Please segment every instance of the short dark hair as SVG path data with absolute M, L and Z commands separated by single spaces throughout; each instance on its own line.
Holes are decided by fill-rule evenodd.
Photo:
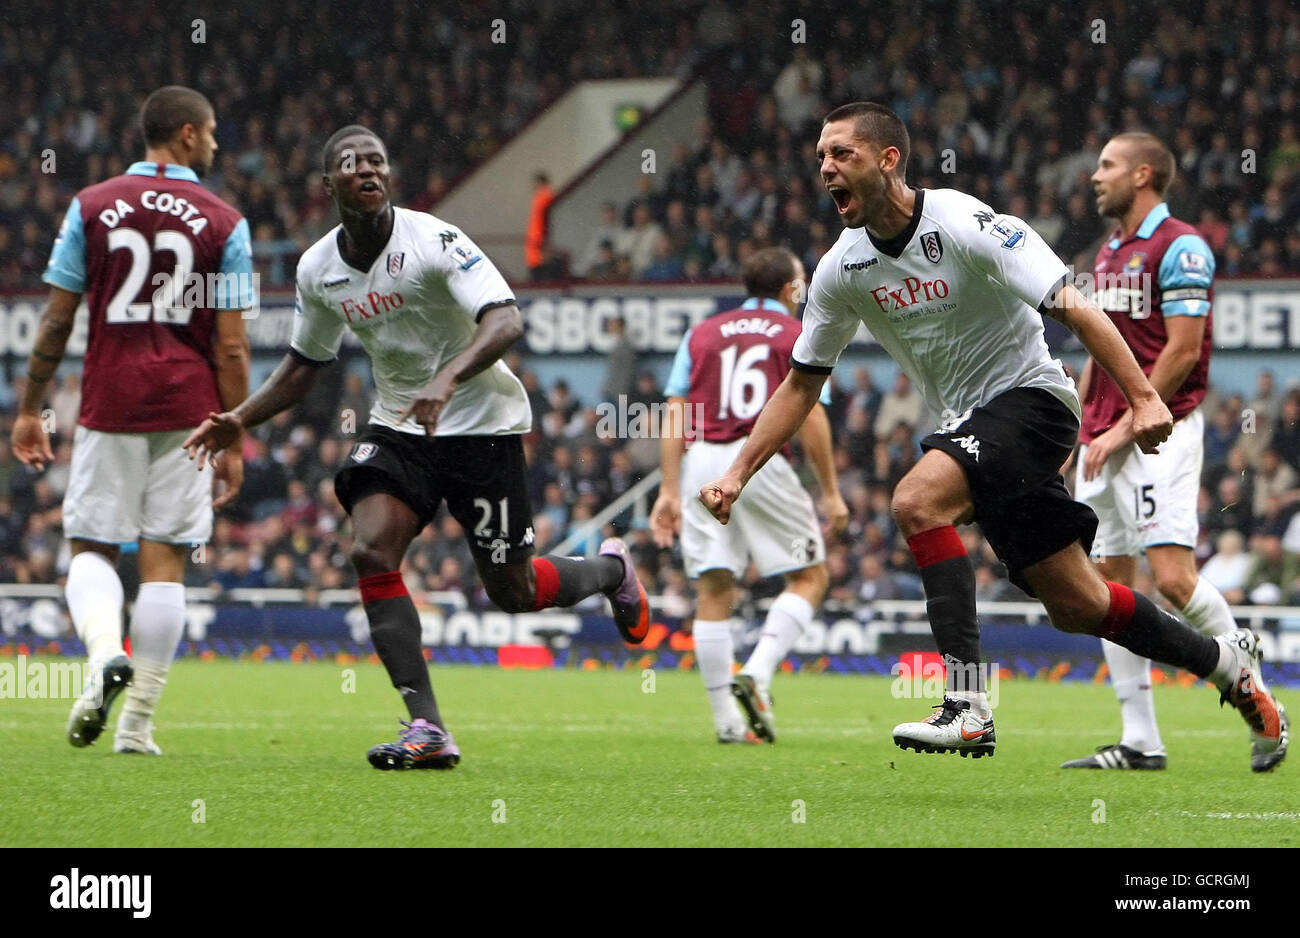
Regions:
M 156 146 L 167 143 L 188 123 L 202 128 L 214 113 L 211 103 L 202 93 L 184 86 L 172 85 L 159 88 L 147 97 L 141 109 L 139 121 L 146 145 Z
M 852 119 L 856 136 L 883 149 L 891 146 L 898 149 L 900 156 L 896 169 L 896 174 L 903 177 L 910 154 L 910 139 L 906 126 L 896 113 L 886 106 L 872 102 L 854 102 L 837 107 L 825 117 L 823 124 Z
M 747 295 L 753 297 L 777 298 L 782 288 L 794 279 L 796 271 L 795 266 L 796 256 L 789 250 L 782 247 L 770 247 L 756 251 L 746 259 L 742 266 L 742 279 Z
M 1145 132 L 1124 132 L 1111 137 L 1113 141 L 1122 141 L 1132 146 L 1134 157 L 1132 166 L 1146 164 L 1152 168 L 1152 187 L 1157 195 L 1163 196 L 1174 179 L 1176 172 L 1176 162 L 1170 149 L 1155 135 Z
M 365 126 L 357 124 L 351 124 L 343 127 L 334 132 L 326 142 L 322 151 L 322 164 L 324 172 L 328 174 L 335 168 L 336 155 L 335 151 L 342 140 L 350 136 L 359 135 L 370 136 L 379 142 L 386 149 L 382 139 L 375 133 Z

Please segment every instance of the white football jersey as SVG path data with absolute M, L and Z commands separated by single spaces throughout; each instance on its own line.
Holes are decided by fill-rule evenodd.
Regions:
M 377 394 L 369 421 L 408 433 L 425 434 L 424 428 L 410 418 L 399 417 L 442 366 L 469 344 L 483 309 L 514 301 L 513 292 L 493 264 L 459 228 L 428 214 L 396 207 L 392 234 L 384 250 L 365 273 L 345 263 L 337 247 L 338 226 L 303 253 L 297 268 L 297 301 L 291 345 L 301 356 L 321 362 L 335 359 L 346 329 L 352 329 L 369 355 Z M 496 435 L 528 432 L 531 426 L 531 408 L 522 384 L 500 359 L 459 386 L 439 417 L 435 435 Z
M 918 190 L 912 223 L 890 242 L 876 242 L 865 229 L 847 229 L 816 267 L 792 359 L 809 370 L 829 369 L 862 324 L 912 380 L 931 412 L 946 422 L 1015 387 L 1041 387 L 1058 396 L 1078 417 L 1081 409 L 1074 386 L 1047 348 L 1039 306 L 1056 291 L 1069 274 L 1064 264 L 1022 219 L 996 213 L 978 199 L 952 189 Z

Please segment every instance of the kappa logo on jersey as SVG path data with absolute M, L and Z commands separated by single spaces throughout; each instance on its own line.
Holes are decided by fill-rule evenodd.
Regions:
M 931 263 L 938 264 L 941 260 L 943 256 L 943 247 L 939 232 L 936 230 L 922 234 L 920 241 L 923 251 L 926 257 Z
M 990 224 L 994 221 L 995 217 L 993 213 L 986 211 L 978 211 L 972 215 L 979 224 L 981 233 L 983 232 L 986 224 Z
M 461 271 L 468 270 L 477 263 L 482 260 L 482 255 L 471 251 L 462 246 L 459 246 L 454 249 L 454 254 L 459 260 L 458 266 Z
M 458 236 L 458 232 L 448 229 L 439 233 L 440 242 L 443 249 L 445 251 L 448 245 L 452 243 Z
M 905 277 L 903 286 L 895 290 L 885 285 L 870 290 L 881 311 L 903 309 L 920 302 L 946 298 L 949 294 L 949 285 L 942 279 L 924 281 L 914 277 Z
M 327 290 L 336 288 L 346 284 L 350 281 L 350 277 L 344 276 L 333 280 L 327 281 L 322 284 L 322 288 Z
M 359 463 L 367 460 L 377 453 L 377 444 L 371 443 L 360 443 L 355 446 L 351 457 L 354 461 Z
M 393 252 L 388 254 L 387 261 L 387 269 L 390 276 L 396 277 L 403 267 L 405 252 Z
M 980 443 L 973 434 L 962 437 L 955 437 L 954 442 L 958 444 L 962 449 L 968 453 L 978 462 L 979 456 Z
M 874 266 L 879 263 L 879 258 L 875 257 L 861 261 L 847 262 L 843 264 L 844 271 L 849 272 L 853 271 L 864 270 Z

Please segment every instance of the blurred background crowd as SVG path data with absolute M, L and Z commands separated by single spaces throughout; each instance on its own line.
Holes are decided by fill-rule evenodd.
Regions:
M 914 141 L 908 179 L 917 186 L 962 188 L 1028 221 L 1066 261 L 1086 270 L 1106 226 L 1096 215 L 1088 181 L 1102 143 L 1115 131 L 1146 128 L 1171 143 L 1180 167 L 1169 199 L 1173 213 L 1196 224 L 1215 252 L 1220 276 L 1300 274 L 1300 10 L 1283 0 L 1239 4 L 1209 0 L 1162 6 L 1093 0 L 1070 11 L 1029 2 L 872 2 L 870 15 L 793 3 L 751 5 L 675 0 L 649 6 L 615 1 L 597 18 L 578 0 L 504 3 L 510 40 L 497 44 L 480 11 L 444 11 L 401 0 L 364 9 L 310 0 L 233 4 L 201 21 L 209 66 L 188 65 L 199 22 L 164 4 L 109 0 L 96 6 L 93 34 L 71 8 L 13 7 L 0 26 L 0 292 L 44 290 L 40 278 L 67 203 L 80 187 L 122 172 L 141 152 L 135 124 L 140 90 L 178 82 L 203 89 L 215 104 L 220 151 L 207 183 L 249 218 L 264 287 L 290 282 L 297 254 L 337 222 L 319 183 L 318 147 L 344 118 L 369 125 L 390 141 L 400 204 L 430 211 L 456 182 L 577 81 L 595 78 L 698 75 L 709 87 L 709 118 L 632 193 L 611 194 L 584 245 L 551 245 L 537 279 L 625 282 L 733 281 L 747 252 L 775 243 L 795 250 L 810 271 L 841 231 L 833 203 L 818 184 L 814 152 L 820 116 L 837 104 L 862 99 L 887 102 L 907 121 Z M 247 437 L 245 489 L 189 575 L 191 584 L 218 587 L 351 587 L 348 522 L 333 494 L 332 475 L 351 443 L 337 416 L 350 411 L 364 424 L 370 387 L 357 371 L 335 368 L 310 401 Z M 1234 602 L 1300 603 L 1300 392 L 1266 372 L 1254 388 L 1219 388 L 1206 403 L 1206 456 L 1201 496 L 1203 573 Z M 875 598 L 921 598 L 919 579 L 887 509 L 893 485 L 912 464 L 929 419 L 907 380 L 875 388 L 867 371 L 841 372 L 832 410 L 840 485 L 853 513 L 848 532 L 830 548 L 831 602 L 855 609 Z M 596 390 L 543 384 L 516 354 L 534 406 L 534 429 L 527 442 L 539 550 L 546 550 L 657 466 L 657 442 L 602 439 L 596 432 Z M 12 414 L 0 412 L 0 582 L 55 583 L 67 564 L 59 513 L 80 395 L 75 374 L 66 374 L 51 395 L 57 459 L 43 475 L 17 464 L 7 443 Z M 412 547 L 408 569 L 421 589 L 462 591 L 473 605 L 486 604 L 457 524 L 443 516 Z M 691 594 L 676 552 L 657 550 L 629 512 L 618 518 L 665 613 L 689 612 Z M 1020 598 L 974 527 L 967 529 L 982 598 Z M 131 49 L 129 68 L 88 48 L 92 40 Z M 631 400 L 662 400 L 653 374 L 643 372 Z M 144 35 L 144 24 L 169 17 L 179 25 L 165 36 Z M 807 42 L 791 41 L 802 22 Z
M 1221 275 L 1300 270 L 1299 9 L 1283 0 L 1162 5 L 1095 1 L 1070 9 L 1014 0 L 997 4 L 880 0 L 866 17 L 791 1 L 750 5 L 677 0 L 646 6 L 618 0 L 593 18 L 579 0 L 502 4 L 507 41 L 497 43 L 483 11 L 438 10 L 403 0 L 368 8 L 365 16 L 334 2 L 233 3 L 201 20 L 206 66 L 191 66 L 198 21 L 153 1 L 155 20 L 136 2 L 111 0 L 96 7 L 96 30 L 86 30 L 74 8 L 13 7 L 0 25 L 0 152 L 0 291 L 36 287 L 66 204 L 80 187 L 120 172 L 141 153 L 135 126 L 140 91 L 169 83 L 192 84 L 213 99 L 220 150 L 208 184 L 247 215 L 266 286 L 290 280 L 297 254 L 335 224 L 317 167 L 320 144 L 348 115 L 389 139 L 400 202 L 424 211 L 570 86 L 583 79 L 698 75 L 708 86 L 711 117 L 633 193 L 611 194 L 588 244 L 555 245 L 540 276 L 550 279 L 685 281 L 731 278 L 747 251 L 772 244 L 789 246 L 812 268 L 840 231 L 833 203 L 817 183 L 814 150 L 820 116 L 851 99 L 888 102 L 907 122 L 914 138 L 909 180 L 924 187 L 958 187 L 1030 222 L 1069 263 L 1103 233 L 1087 184 L 1101 146 L 1112 132 L 1147 129 L 1173 144 L 1181 172 L 1169 198 L 1175 214 L 1198 225 L 1217 254 Z M 105 45 L 131 49 L 130 67 L 94 51 Z M 177 27 L 161 36 L 144 35 L 145 23 L 170 20 Z

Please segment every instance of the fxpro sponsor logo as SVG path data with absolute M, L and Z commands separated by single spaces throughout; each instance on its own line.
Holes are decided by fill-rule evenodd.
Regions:
M 141 919 L 150 917 L 151 911 L 152 877 L 147 874 L 84 874 L 74 866 L 68 875 L 57 875 L 51 878 L 50 906 L 54 909 L 71 910 L 131 910 L 133 918 Z

